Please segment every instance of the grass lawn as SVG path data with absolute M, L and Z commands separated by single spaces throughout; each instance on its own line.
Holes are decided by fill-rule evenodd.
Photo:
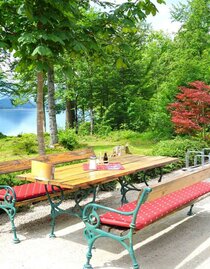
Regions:
M 154 140 L 149 138 L 149 139 L 142 134 L 136 134 L 129 137 L 122 137 L 120 136 L 120 132 L 112 132 L 111 135 L 104 138 L 97 137 L 93 136 L 89 136 L 81 137 L 80 140 L 80 144 L 83 144 L 84 146 L 93 147 L 96 154 L 107 152 L 108 153 L 112 153 L 114 146 L 118 146 L 119 145 L 124 146 L 127 144 L 132 154 L 151 155 L 152 155 L 152 150 L 155 144 Z
M 131 132 L 125 135 L 125 133 L 117 131 L 118 132 L 113 132 L 108 136 L 104 138 L 96 136 L 78 136 L 78 140 L 81 147 L 93 147 L 93 148 L 97 156 L 100 152 L 103 156 L 104 152 L 110 154 L 112 153 L 114 146 L 120 145 L 123 146 L 128 144 L 130 152 L 133 154 L 152 155 L 152 150 L 155 143 L 152 139 L 148 138 L 141 134 L 133 133 Z M 0 138 L 0 161 L 4 161 L 8 160 L 24 158 L 31 158 L 38 155 L 37 150 L 36 140 L 34 135 L 31 135 L 31 139 L 27 139 L 23 140 L 21 137 L 11 136 Z M 57 152 L 66 151 L 61 145 L 53 149 L 46 147 L 46 153 L 53 153 Z M 48 144 L 49 138 L 47 137 L 46 141 L 46 145 Z M 35 149 L 33 153 L 33 149 Z

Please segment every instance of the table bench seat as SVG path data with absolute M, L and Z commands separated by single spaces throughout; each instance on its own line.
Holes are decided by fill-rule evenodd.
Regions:
M 154 184 L 149 187 L 143 187 L 135 201 L 128 203 L 116 209 L 93 203 L 88 204 L 84 207 L 83 214 L 83 219 L 85 226 L 84 235 L 88 243 L 88 250 L 86 256 L 86 262 L 83 269 L 93 269 L 90 263 L 92 256 L 92 249 L 95 243 L 95 241 L 102 237 L 112 239 L 120 243 L 128 251 L 133 265 L 133 269 L 138 269 L 140 268 L 136 258 L 133 243 L 133 236 L 138 231 L 164 217 L 185 207 L 190 206 L 190 210 L 188 211 L 188 215 L 192 215 L 192 208 L 194 203 L 210 195 L 210 182 L 206 180 L 210 178 L 210 167 L 208 164 L 207 166 L 198 168 L 192 171 L 184 171 L 181 173 L 162 182 Z M 101 209 L 106 212 L 103 214 L 101 213 Z
M 185 205 L 209 192 L 210 192 L 210 183 L 206 182 L 200 182 L 189 186 L 177 191 L 171 193 L 155 200 L 142 204 L 140 209 L 138 212 L 136 222 L 136 230 L 139 230 L 143 228 L 161 218 Z M 123 215 L 113 212 L 108 212 L 100 216 L 101 224 L 104 224 L 114 226 L 129 228 L 132 220 L 133 215 L 127 216 Z M 129 212 L 135 210 L 137 201 L 133 201 L 118 208 L 117 210 L 124 212 Z
M 35 182 L 37 183 L 29 183 L 18 186 L 14 186 L 13 189 L 16 195 L 16 202 L 24 201 L 30 199 L 37 198 L 35 197 L 45 196 L 46 194 L 45 186 L 46 185 Z M 0 191 L 0 200 L 4 200 L 5 195 L 7 190 L 3 189 L 1 190 Z M 53 193 L 52 187 L 50 184 L 48 187 L 48 194 Z M 60 190 L 59 188 L 55 187 L 54 186 L 54 191 L 57 192 L 61 191 Z M 11 191 L 9 189 L 9 193 L 12 195 Z
M 54 212 L 58 204 L 57 200 L 61 202 L 65 194 L 72 192 L 72 189 L 66 189 L 54 186 L 47 184 L 47 193 L 46 191 L 44 182 L 40 183 L 36 181 L 32 183 L 26 183 L 20 186 L 16 186 L 0 185 L 0 209 L 6 212 L 9 217 L 11 224 L 14 237 L 13 240 L 14 243 L 19 243 L 20 241 L 17 236 L 16 231 L 14 220 L 16 213 L 16 209 L 17 207 L 26 205 L 50 199 L 51 209 L 53 205 L 54 207 Z M 88 160 L 90 156 L 94 155 L 94 151 L 90 148 L 89 148 L 72 151 L 52 154 L 42 156 L 38 156 L 31 159 L 22 159 L 0 162 L 0 175 L 8 174 L 21 171 L 30 170 L 31 168 L 32 161 L 39 161 L 51 164 L 51 165 L 56 166 L 57 164 L 70 163 L 77 161 Z M 54 230 L 55 220 L 56 215 L 54 213 L 52 221 L 51 229 Z M 51 198 L 58 197 L 56 200 L 55 205 L 53 203 Z

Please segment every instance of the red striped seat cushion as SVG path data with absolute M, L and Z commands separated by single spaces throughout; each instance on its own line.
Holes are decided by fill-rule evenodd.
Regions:
M 193 200 L 198 198 L 206 193 L 210 192 L 210 183 L 206 182 L 200 182 L 190 186 L 174 192 L 169 194 L 150 202 L 146 202 L 141 206 L 137 216 L 136 225 L 136 229 L 141 229 L 157 220 L 158 219 L 183 206 Z M 125 216 L 112 212 L 108 212 L 100 216 L 101 223 L 104 224 L 115 226 L 125 227 L 129 227 L 133 216 Z M 124 205 L 117 209 L 124 212 L 131 211 L 135 209 L 136 205 L 136 201 Z
M 13 188 L 16 194 L 16 201 L 21 201 L 37 197 L 41 196 L 46 195 L 45 186 L 44 184 L 36 183 L 29 183 L 18 186 L 14 186 Z M 1 191 L 0 189 L 0 200 L 3 200 L 6 192 L 3 188 Z M 50 194 L 51 192 L 52 194 L 52 188 L 50 184 L 48 188 Z M 59 188 L 55 187 L 55 191 L 59 191 Z

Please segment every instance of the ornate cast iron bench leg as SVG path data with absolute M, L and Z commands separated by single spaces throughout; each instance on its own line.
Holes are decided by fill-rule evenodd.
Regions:
M 133 232 L 135 228 L 135 225 L 130 224 L 130 228 L 128 232 L 123 236 L 117 235 L 110 232 L 104 231 L 96 227 L 100 227 L 100 225 L 99 216 L 95 210 L 97 208 L 102 208 L 102 209 L 106 208 L 106 207 L 99 205 L 94 204 L 90 204 L 90 206 L 93 206 L 92 213 L 90 209 L 91 208 L 86 207 L 86 211 L 83 216 L 83 220 L 86 224 L 86 227 L 84 231 L 84 236 L 86 239 L 88 243 L 88 250 L 86 256 L 86 262 L 83 268 L 84 269 L 93 269 L 93 268 L 90 263 L 90 261 L 92 257 L 92 250 L 94 246 L 94 242 L 98 239 L 102 237 L 107 237 L 115 240 L 121 244 L 129 253 L 133 265 L 133 269 L 139 269 L 139 266 L 136 259 L 133 246 Z M 86 213 L 90 214 L 87 217 Z
M 193 210 L 194 205 L 193 203 L 190 207 L 189 211 L 187 213 L 188 216 L 192 216 L 194 214 L 192 208 Z
M 88 250 L 86 256 L 86 263 L 83 268 L 84 269 L 92 269 L 94 268 L 90 265 L 90 261 L 92 257 L 92 251 L 94 244 L 94 243 L 96 239 L 97 238 L 92 238 L 91 240 L 91 236 L 86 235 L 86 238 L 90 238 L 88 240 Z
M 16 201 L 16 195 L 13 189 L 9 186 L 3 185 L 4 186 L 0 186 L 0 189 L 4 189 L 6 192 L 4 196 L 4 200 L 0 202 L 0 209 L 4 210 L 7 214 L 9 217 L 11 223 L 13 235 L 13 241 L 15 244 L 20 242 L 20 241 L 17 236 L 16 229 L 15 225 L 14 220 L 16 213 L 15 203 Z
M 128 251 L 132 261 L 133 267 L 133 269 L 139 269 L 139 266 L 136 259 L 133 247 L 133 239 L 131 238 L 129 238 L 129 244 L 127 244 L 123 241 L 127 240 L 127 236 L 125 239 L 121 239 L 118 235 L 118 239 L 114 238 L 123 245 Z M 87 259 L 85 264 L 83 268 L 84 269 L 93 269 L 93 268 L 90 263 L 90 261 L 92 257 L 92 250 L 94 246 L 94 242 L 100 237 L 104 237 L 101 235 L 97 235 L 94 237 L 92 239 L 90 235 L 88 240 L 87 238 L 88 238 L 86 234 L 85 236 L 88 241 L 88 250 L 86 255 L 86 259 Z
M 94 203 L 90 203 L 85 206 L 83 212 L 83 219 L 85 226 L 84 232 L 84 236 L 87 241 L 88 245 L 88 249 L 86 257 L 86 262 L 83 269 L 93 269 L 91 265 L 90 266 L 90 261 L 92 257 L 92 251 L 93 245 L 96 240 L 100 238 L 105 237 L 112 239 L 118 242 L 128 251 L 132 261 L 133 269 L 140 269 L 136 259 L 133 246 L 133 235 L 136 228 L 136 225 L 135 225 L 137 214 L 141 205 L 147 198 L 148 194 L 152 190 L 149 188 L 145 188 L 142 193 L 134 210 L 126 212 L 127 211 L 122 211 Z M 131 222 L 129 226 L 125 231 L 126 234 L 122 235 L 122 234 L 119 235 L 110 231 L 103 230 L 103 224 L 101 227 L 101 221 L 99 213 L 97 212 L 98 208 L 100 210 L 104 210 L 108 212 L 113 212 L 121 215 L 127 216 L 131 216 Z
M 54 232 L 55 228 L 55 221 L 56 217 L 60 214 L 61 210 L 62 212 L 63 210 L 59 208 L 64 199 L 64 195 L 63 190 L 59 187 L 58 186 L 60 192 L 60 196 L 55 198 L 57 200 L 52 199 L 49 193 L 48 188 L 50 186 L 46 185 L 45 184 L 45 188 L 51 208 L 51 227 L 50 238 L 55 238 L 56 236 Z M 52 192 L 55 193 L 56 191 L 54 187 L 52 185 Z
M 90 188 L 86 189 L 82 189 L 74 192 L 73 194 L 73 198 L 75 202 L 75 206 L 72 208 L 66 209 L 62 209 L 60 206 L 64 200 L 65 198 L 63 189 L 59 187 L 55 187 L 60 191 L 60 196 L 56 196 L 56 198 L 51 198 L 51 197 L 48 190 L 48 185 L 45 185 L 46 192 L 50 203 L 51 209 L 51 227 L 50 238 L 54 238 L 56 237 L 55 232 L 55 223 L 56 217 L 60 215 L 65 214 L 72 216 L 76 216 L 77 217 L 82 218 L 83 208 L 80 204 L 83 200 L 87 198 L 90 194 L 94 194 L 91 203 L 95 202 L 96 196 L 97 187 L 95 186 L 91 186 Z M 52 187 L 52 193 L 56 192 L 56 191 L 54 186 L 50 186 Z

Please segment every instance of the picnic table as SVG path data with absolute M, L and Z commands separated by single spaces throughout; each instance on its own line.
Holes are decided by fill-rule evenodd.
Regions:
M 97 187 L 102 184 L 116 180 L 119 180 L 121 186 L 122 202 L 126 202 L 126 193 L 131 190 L 135 190 L 135 186 L 126 181 L 125 176 L 140 172 L 146 172 L 151 169 L 158 168 L 160 169 L 160 176 L 158 181 L 160 181 L 162 177 L 161 168 L 173 162 L 177 162 L 177 158 L 161 156 L 128 155 L 115 157 L 111 158 L 110 157 L 108 165 L 99 165 L 97 170 L 91 170 L 87 169 L 87 163 L 79 163 L 55 168 L 53 179 L 49 179 L 41 180 L 31 173 L 22 174 L 17 177 L 22 180 L 26 180 L 32 182 L 38 182 L 45 185 L 46 191 L 48 194 L 48 188 L 52 189 L 53 188 L 60 188 L 61 192 L 60 200 L 53 201 L 50 195 L 48 197 L 51 207 L 52 228 L 50 237 L 55 237 L 54 231 L 55 219 L 59 214 L 68 214 L 82 217 L 83 208 L 80 204 L 92 193 L 92 203 L 96 200 Z M 74 201 L 75 199 L 75 205 L 73 208 L 65 210 L 60 207 L 64 198 L 62 191 L 66 188 L 72 190 Z M 140 190 L 137 187 L 136 190 Z

